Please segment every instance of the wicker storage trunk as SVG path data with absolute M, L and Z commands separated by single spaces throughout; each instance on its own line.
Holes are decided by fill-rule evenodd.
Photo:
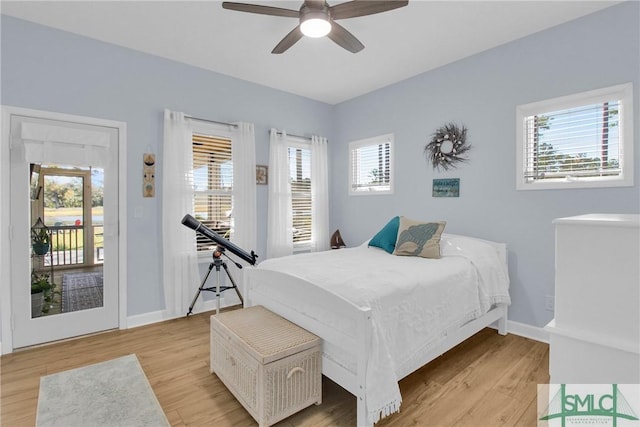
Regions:
M 271 425 L 314 403 L 321 404 L 321 341 L 318 337 L 260 306 L 220 313 L 211 317 L 211 350 L 210 355 L 211 369 L 222 381 L 258 423 L 260 427 Z

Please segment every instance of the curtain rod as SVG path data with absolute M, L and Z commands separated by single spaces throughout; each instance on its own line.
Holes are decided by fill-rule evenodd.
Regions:
M 238 125 L 230 123 L 207 119 L 195 117 L 196 116 L 185 115 L 185 118 L 193 120 L 207 122 L 216 124 L 230 126 L 236 128 Z M 310 137 L 297 135 L 293 134 L 286 134 L 289 136 L 304 139 L 309 140 L 313 139 Z M 283 133 L 284 132 L 278 130 L 275 132 L 282 135 Z
M 307 140 L 311 140 L 312 139 L 311 137 L 303 136 L 292 134 L 286 133 L 287 136 L 296 137 L 294 138 L 299 138 Z M 276 130 L 276 133 L 282 135 L 283 133 L 282 131 Z
M 196 117 L 188 115 L 183 116 L 187 119 L 188 119 L 205 122 L 234 127 L 234 128 L 238 126 L 238 125 L 230 123 L 201 118 Z

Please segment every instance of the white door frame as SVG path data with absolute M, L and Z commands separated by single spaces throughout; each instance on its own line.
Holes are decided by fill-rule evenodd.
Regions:
M 17 115 L 53 120 L 63 121 L 115 128 L 118 130 L 118 159 L 119 163 L 118 180 L 118 248 L 119 252 L 118 261 L 118 307 L 118 329 L 127 329 L 127 197 L 127 144 L 126 123 L 117 121 L 45 111 L 9 106 L 2 106 L 2 144 L 0 148 L 0 208 L 0 318 L 1 322 L 0 355 L 13 352 L 13 320 L 11 290 L 11 266 L 9 261 L 10 241 L 13 236 L 10 221 L 10 208 L 11 204 L 9 183 L 10 177 L 10 116 Z

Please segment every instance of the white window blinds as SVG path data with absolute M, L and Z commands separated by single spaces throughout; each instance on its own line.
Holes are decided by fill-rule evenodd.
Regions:
M 568 96 L 517 107 L 518 124 L 518 189 L 565 188 L 633 185 L 632 102 L 631 85 L 627 84 Z
M 233 176 L 232 147 L 230 139 L 194 133 L 192 138 L 193 156 L 194 213 L 196 218 L 204 224 L 222 236 L 228 239 L 232 226 L 231 214 L 232 208 Z M 201 236 L 197 232 L 197 247 L 198 251 L 210 250 L 215 244 L 208 239 Z
M 622 156 L 620 140 L 620 100 L 612 100 L 601 103 L 593 104 L 526 117 L 526 128 L 527 150 L 525 177 L 528 181 L 545 179 L 579 177 L 617 176 L 621 174 L 620 160 Z
M 310 243 L 312 236 L 312 204 L 311 181 L 311 148 L 289 147 L 288 152 L 289 168 L 291 188 L 293 230 L 293 245 L 306 243 Z
M 392 192 L 393 187 L 392 160 L 392 153 L 393 135 L 387 135 L 379 137 L 350 143 L 350 194 L 361 194 L 375 192 Z

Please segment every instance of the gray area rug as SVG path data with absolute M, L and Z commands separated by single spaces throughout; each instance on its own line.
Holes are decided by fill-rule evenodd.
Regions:
M 69 312 L 99 307 L 103 306 L 103 272 L 90 272 L 88 273 L 68 273 L 63 275 L 62 292 L 62 312 Z
M 36 427 L 95 427 L 118 426 L 125 427 L 151 426 L 155 427 L 170 426 L 135 354 L 131 354 L 123 357 L 100 363 L 47 376 L 41 377 L 36 420 Z

